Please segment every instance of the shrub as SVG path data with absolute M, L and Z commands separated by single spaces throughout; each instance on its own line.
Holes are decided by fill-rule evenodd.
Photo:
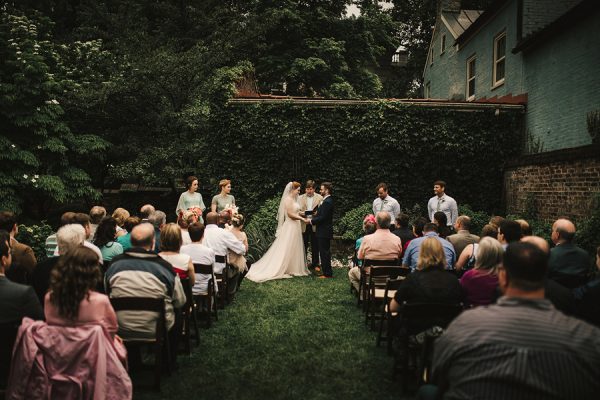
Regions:
M 422 210 L 421 206 L 419 203 L 415 203 L 411 209 L 404 209 L 401 211 L 409 216 L 409 223 L 412 225 L 418 218 L 423 217 L 427 218 L 429 221 L 429 219 L 425 210 Z
M 595 253 L 597 247 L 600 246 L 600 193 L 597 193 L 594 198 L 592 206 L 592 211 L 590 217 L 584 220 L 580 221 L 578 225 L 577 240 L 578 245 L 579 245 L 590 253 Z
M 245 231 L 247 235 L 249 247 L 247 257 L 248 261 L 255 262 L 264 255 L 274 240 L 275 234 L 277 227 L 277 213 L 280 201 L 280 197 L 276 197 L 266 201 L 252 216 L 249 222 L 245 227 Z
M 342 236 L 343 239 L 355 240 L 362 235 L 363 231 L 362 223 L 365 216 L 372 213 L 372 204 L 368 203 L 365 203 L 348 211 L 337 223 L 335 227 L 335 231 Z
M 25 225 L 19 225 L 19 231 L 16 237 L 18 241 L 31 247 L 34 252 L 38 262 L 45 260 L 47 258 L 46 254 L 45 243 L 46 238 L 53 233 L 52 228 L 43 220 L 40 224 L 27 226 Z

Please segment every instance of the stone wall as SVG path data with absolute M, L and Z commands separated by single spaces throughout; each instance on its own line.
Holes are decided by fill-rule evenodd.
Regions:
M 524 212 L 529 205 L 534 204 L 540 218 L 550 220 L 563 215 L 578 219 L 590 215 L 595 195 L 600 194 L 600 145 L 591 145 L 575 149 L 570 149 L 527 156 L 509 163 L 505 168 L 504 177 L 504 194 L 507 214 Z

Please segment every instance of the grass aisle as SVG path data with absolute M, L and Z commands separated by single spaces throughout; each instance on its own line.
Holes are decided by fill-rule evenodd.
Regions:
M 171 377 L 165 378 L 161 394 L 137 390 L 133 398 L 140 399 L 281 399 L 399 399 L 400 385 L 390 379 L 392 358 L 385 354 L 384 346 L 378 349 L 375 345 L 376 335 L 365 327 L 363 313 L 355 306 L 355 299 L 350 293 L 345 269 L 336 269 L 334 279 L 317 279 L 313 276 L 280 280 L 259 284 L 245 280 L 233 304 L 220 313 L 218 322 L 209 329 L 201 329 L 201 345 L 195 348 L 191 357 L 179 356 L 179 370 Z

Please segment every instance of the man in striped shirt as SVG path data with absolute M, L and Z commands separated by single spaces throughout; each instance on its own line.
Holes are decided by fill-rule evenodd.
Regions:
M 445 399 L 546 399 L 550 398 L 573 399 L 596 399 L 600 390 L 600 329 L 579 320 L 567 316 L 556 310 L 548 300 L 544 299 L 544 283 L 548 265 L 548 254 L 535 245 L 530 243 L 514 243 L 509 245 L 504 256 L 503 265 L 498 274 L 500 287 L 504 294 L 495 305 L 467 310 L 451 324 L 445 334 L 436 341 L 433 363 L 432 379 Z M 423 388 L 420 393 L 424 399 L 429 388 Z

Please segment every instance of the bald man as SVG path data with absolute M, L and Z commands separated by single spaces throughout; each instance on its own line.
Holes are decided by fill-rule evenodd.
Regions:
M 574 244 L 574 240 L 576 233 L 576 228 L 574 223 L 567 219 L 558 219 L 553 223 L 551 238 L 555 245 L 550 253 L 548 277 L 568 288 L 572 289 L 580 286 L 586 283 L 591 269 L 591 259 L 587 252 Z
M 148 222 L 148 218 L 151 214 L 155 212 L 155 207 L 150 204 L 146 204 L 141 207 L 140 212 L 140 217 L 142 220 L 142 222 Z

